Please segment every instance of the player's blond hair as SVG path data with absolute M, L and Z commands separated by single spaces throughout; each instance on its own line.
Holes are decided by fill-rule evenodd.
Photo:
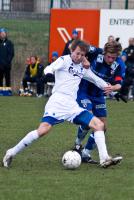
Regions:
M 120 43 L 116 41 L 113 41 L 106 43 L 104 47 L 104 54 L 109 53 L 115 54 L 114 53 L 118 55 L 120 55 L 121 51 L 122 51 L 122 47 Z

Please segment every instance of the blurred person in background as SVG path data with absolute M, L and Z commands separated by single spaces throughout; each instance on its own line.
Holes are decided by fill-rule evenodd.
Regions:
M 11 87 L 11 68 L 12 60 L 14 56 L 14 45 L 11 40 L 8 39 L 7 34 L 7 30 L 4 28 L 0 28 L 0 87 L 3 87 L 3 82 L 5 77 L 5 87 Z
M 43 76 L 43 72 L 44 68 L 42 64 L 41 65 L 37 56 L 32 56 L 31 56 L 29 61 L 28 59 L 28 63 L 25 70 L 24 76 L 22 81 L 24 92 L 26 95 L 29 91 L 28 90 L 28 83 L 36 83 L 37 91 L 37 97 L 42 97 L 44 94 L 44 85 L 41 80 L 42 76 Z
M 111 42 L 115 40 L 115 37 L 113 35 L 109 35 L 108 38 L 107 42 Z
M 114 40 L 118 42 L 119 42 L 120 38 L 119 37 L 115 38 L 113 35 L 109 35 L 107 40 L 108 44 L 109 42 L 113 42 Z
M 57 51 L 53 51 L 52 53 L 51 62 L 50 63 L 54 62 L 56 59 L 57 61 L 57 59 L 59 56 Z
M 124 61 L 126 65 L 126 73 L 122 87 L 120 93 L 125 99 L 126 97 L 126 102 L 129 97 L 129 90 L 131 85 L 132 87 L 132 96 L 134 100 L 134 38 L 129 38 L 129 46 L 123 50 L 122 57 L 122 58 Z
M 72 32 L 72 39 L 68 41 L 65 45 L 62 55 L 65 56 L 63 55 L 67 55 L 71 53 L 70 51 L 72 42 L 77 39 L 78 39 L 79 35 L 78 37 L 78 32 L 75 28 Z

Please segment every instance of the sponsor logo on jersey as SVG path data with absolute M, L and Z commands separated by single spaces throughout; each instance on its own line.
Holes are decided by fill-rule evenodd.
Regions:
M 82 101 L 81 99 L 81 104 L 82 104 L 84 108 L 86 108 L 88 104 L 92 104 L 90 100 L 88 99 L 83 99 Z
M 68 70 L 70 74 L 74 75 L 72 76 L 77 76 L 81 78 L 83 78 L 83 68 L 79 69 L 81 70 L 80 72 L 77 68 L 76 70 L 73 66 L 70 66 Z
M 92 53 L 96 51 L 96 48 L 95 47 L 90 45 L 88 50 L 89 50 L 90 53 Z
M 99 63 L 103 63 L 104 56 L 102 54 L 98 54 L 97 59 L 98 64 Z
M 96 108 L 97 109 L 106 108 L 106 105 L 104 104 L 100 104 L 95 106 Z
M 115 71 L 119 65 L 115 60 L 111 66 L 111 74 L 114 74 L 115 72 Z

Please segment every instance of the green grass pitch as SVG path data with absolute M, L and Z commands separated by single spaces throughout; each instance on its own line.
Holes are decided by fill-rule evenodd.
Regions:
M 82 164 L 78 170 L 65 170 L 61 164 L 61 160 L 63 153 L 70 149 L 73 145 L 76 132 L 76 126 L 65 122 L 54 127 L 50 134 L 45 137 L 40 139 L 15 157 L 15 158 L 10 169 L 6 169 L 1 166 L 0 169 L 0 200 L 134 200 L 134 147 L 133 143 L 134 133 L 134 102 L 129 102 L 126 104 L 122 102 L 108 101 L 107 104 L 109 113 L 108 118 L 108 122 L 107 143 L 109 151 L 113 154 L 120 153 L 124 158 L 123 162 L 119 165 L 106 169 L 102 169 L 95 165 Z M 35 129 L 38 125 L 43 114 L 44 105 L 46 101 L 44 98 L 39 99 L 34 97 L 20 97 L 15 96 L 11 97 L 0 97 L 0 159 L 2 160 L 6 150 L 14 145 L 28 132 Z M 95 151 L 92 156 L 98 159 L 98 153 Z

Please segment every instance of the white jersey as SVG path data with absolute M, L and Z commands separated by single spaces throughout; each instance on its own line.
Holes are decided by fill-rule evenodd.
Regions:
M 76 101 L 77 95 L 77 93 L 81 79 L 84 78 L 90 81 L 102 89 L 106 86 L 107 86 L 107 83 L 93 73 L 90 69 L 91 68 L 87 69 L 83 68 L 82 64 L 75 64 L 72 60 L 70 55 L 66 55 L 66 56 L 59 57 L 57 60 L 45 68 L 44 72 L 45 74 L 50 73 L 55 73 L 55 84 L 53 88 L 52 94 L 47 103 L 45 108 L 44 117 L 46 116 L 50 116 L 55 118 L 59 120 L 64 119 L 72 122 L 75 117 L 85 110 L 79 106 Z
M 82 64 L 75 64 L 72 60 L 70 55 L 66 55 L 66 56 L 59 57 L 57 60 L 50 65 L 45 68 L 44 72 L 45 74 L 50 73 L 55 73 L 55 84 L 52 93 L 54 93 L 56 92 L 72 96 L 75 100 L 77 97 L 77 93 L 81 79 L 84 78 L 88 80 L 96 85 L 102 89 L 106 86 L 107 86 L 107 83 L 93 73 L 90 69 L 91 68 L 87 69 L 83 68 Z

